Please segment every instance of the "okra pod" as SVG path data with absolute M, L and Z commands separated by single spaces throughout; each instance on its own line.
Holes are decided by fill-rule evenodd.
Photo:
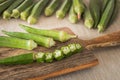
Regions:
M 67 57 L 72 55 L 71 52 L 70 48 L 67 46 L 65 46 L 61 48 L 62 53 Z
M 45 60 L 45 53 L 41 52 L 37 53 L 35 55 L 35 60 L 39 63 L 43 63 Z
M 45 53 L 45 61 L 49 63 L 52 62 L 53 62 L 54 56 L 53 58 L 53 53 Z
M 3 19 L 10 19 L 11 18 L 12 10 L 19 6 L 24 0 L 17 0 L 12 3 L 14 4 L 11 4 L 11 5 L 8 9 L 3 12 Z
M 41 0 L 36 4 L 35 5 L 32 10 L 30 15 L 27 20 L 27 21 L 29 24 L 33 24 L 37 23 L 37 21 L 44 8 L 49 1 L 50 0 Z
M 15 48 L 19 48 L 24 49 L 31 50 L 37 47 L 37 44 L 32 40 L 26 40 L 15 38 L 10 37 L 0 36 L 0 47 L 6 47 Z
M 34 4 L 30 6 L 20 13 L 20 18 L 23 20 L 27 20 L 28 16 L 29 16 L 34 5 Z
M 45 9 L 45 13 L 44 11 L 45 15 L 46 16 L 51 16 L 55 11 L 59 5 L 60 1 L 61 0 L 52 0 L 52 1 Z
M 73 0 L 73 4 L 74 8 L 75 11 L 78 16 L 78 19 L 80 19 L 83 12 L 84 12 L 85 8 L 84 4 L 82 0 Z
M 114 10 L 115 4 L 115 0 L 110 0 L 103 13 L 99 23 L 98 26 L 98 30 L 99 32 L 103 32 L 106 28 L 109 22 L 111 17 Z
M 3 65 L 17 65 L 20 64 L 18 65 L 22 64 L 26 64 L 33 63 L 34 60 L 33 53 L 26 53 L 28 54 L 24 54 L 10 57 L 6 58 L 0 59 L 0 64 Z
M 69 12 L 69 21 L 72 23 L 77 23 L 78 22 L 78 18 L 76 13 L 75 13 L 73 5 L 72 5 Z
M 44 36 L 50 37 L 54 39 L 54 40 L 58 40 L 59 41 L 64 42 L 72 38 L 76 38 L 76 35 L 72 35 L 67 33 L 63 31 L 51 30 L 38 29 L 34 28 L 24 25 L 20 24 L 20 27 L 30 33 Z
M 55 50 L 54 54 L 53 52 L 54 57 L 56 60 L 60 60 L 64 58 L 64 55 L 61 50 Z
M 25 8 L 29 7 L 33 2 L 33 0 L 25 0 L 24 2 L 12 11 L 12 15 L 11 16 L 15 18 L 19 18 L 21 12 L 25 10 Z
M 8 0 L 4 1 L 4 2 L 0 4 L 0 14 L 11 5 L 14 1 L 15 0 Z
M 101 10 L 99 3 L 100 4 L 99 0 L 90 0 L 90 6 L 89 4 L 90 10 L 90 11 L 94 20 L 94 24 L 93 28 L 97 28 L 97 26 L 100 20 L 100 16 Z
M 42 36 L 29 33 L 16 32 L 12 32 L 2 31 L 3 33 L 11 37 L 14 37 L 24 39 L 33 40 L 39 45 L 49 48 L 55 45 L 55 41 L 51 38 L 46 37 Z
M 102 13 L 104 11 L 109 1 L 110 0 L 102 0 Z
M 70 0 L 64 0 L 64 1 L 59 10 L 57 10 L 56 15 L 57 18 L 62 19 L 64 18 L 68 11 L 71 5 L 72 1 Z
M 7 0 L 0 0 L 0 4 L 6 1 Z
M 91 29 L 94 25 L 94 20 L 89 9 L 86 9 L 84 15 L 84 23 L 87 28 Z

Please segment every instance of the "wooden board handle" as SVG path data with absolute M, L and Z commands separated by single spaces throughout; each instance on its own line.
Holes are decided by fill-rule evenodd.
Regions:
M 96 49 L 97 48 L 101 48 L 105 47 L 116 46 L 120 45 L 120 31 L 116 31 L 118 32 L 114 32 L 110 34 L 109 34 L 96 38 L 89 40 L 84 41 L 87 43 L 86 48 L 90 50 Z

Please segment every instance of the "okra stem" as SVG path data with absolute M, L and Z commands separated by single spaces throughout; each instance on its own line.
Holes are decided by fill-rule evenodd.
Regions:
M 51 30 L 37 29 L 27 26 L 20 24 L 20 27 L 30 33 L 44 36 L 50 37 L 54 39 L 54 40 L 58 40 L 59 41 L 64 42 L 72 38 L 76 38 L 76 35 L 72 35 L 67 33 L 63 31 Z
M 15 48 L 19 48 L 24 49 L 31 50 L 37 47 L 37 44 L 32 40 L 26 40 L 15 38 L 10 37 L 0 36 L 0 47 L 6 47 Z

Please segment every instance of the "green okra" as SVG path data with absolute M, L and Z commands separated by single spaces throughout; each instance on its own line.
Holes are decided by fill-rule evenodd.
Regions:
M 39 45 L 49 48 L 55 45 L 55 41 L 51 38 L 46 37 L 42 36 L 29 33 L 16 32 L 12 32 L 2 31 L 3 33 L 11 37 L 14 37 L 24 39 L 33 40 Z
M 83 13 L 85 9 L 85 8 L 84 4 L 82 0 L 73 0 L 73 3 L 74 9 L 78 17 L 78 19 L 80 19 L 82 14 L 83 14 Z
M 40 63 L 46 62 L 45 61 L 45 53 L 41 52 L 37 53 L 35 55 L 35 60 Z
M 53 53 L 45 53 L 45 61 L 49 63 L 49 62 L 53 62 L 54 56 L 53 58 Z
M 81 52 L 83 49 L 81 45 L 79 44 L 75 44 L 76 48 L 76 52 Z
M 72 53 L 76 53 L 77 49 L 76 50 L 76 45 L 74 44 L 69 44 L 68 47 L 70 48 L 71 52 Z
M 115 7 L 115 0 L 110 0 L 105 9 L 100 20 L 100 21 L 98 25 L 98 30 L 99 32 L 103 32 L 106 28 L 110 20 Z
M 59 5 L 60 1 L 61 0 L 52 0 L 52 2 L 46 7 L 44 12 L 45 16 L 51 16 L 55 11 Z
M 15 0 L 8 0 L 4 1 L 4 2 L 0 4 L 0 14 L 11 5 L 14 1 Z
M 15 18 L 19 18 L 21 12 L 25 10 L 25 8 L 29 7 L 33 2 L 33 0 L 24 0 L 24 2 L 16 8 L 14 10 L 13 8 L 12 15 L 11 16 Z
M 12 10 L 19 6 L 24 0 L 17 0 L 12 3 L 14 4 L 11 4 L 9 8 L 6 9 L 3 13 L 3 19 L 10 19 L 11 18 Z
M 33 24 L 37 23 L 38 19 L 44 8 L 47 4 L 49 1 L 50 0 L 42 0 L 38 1 L 38 3 L 36 3 L 32 10 L 30 15 L 27 20 L 27 21 L 29 24 Z
M 17 65 L 20 64 L 18 65 L 22 64 L 26 64 L 33 63 L 34 59 L 33 53 L 26 53 L 28 54 L 24 54 L 10 57 L 6 58 L 0 59 L 0 65 Z
M 44 36 L 50 37 L 54 39 L 54 40 L 58 40 L 59 41 L 64 42 L 72 38 L 76 38 L 76 35 L 72 35 L 67 33 L 63 31 L 51 30 L 38 29 L 27 26 L 20 24 L 20 27 L 30 33 Z
M 99 4 L 100 4 L 99 0 L 90 0 L 90 6 L 89 4 L 90 10 L 90 11 L 94 20 L 94 24 L 93 28 L 97 28 L 97 26 L 100 20 L 101 14 L 100 16 L 101 12 L 101 8 Z
M 53 54 L 53 55 L 56 60 L 60 60 L 64 58 L 64 55 L 61 50 L 55 50 Z
M 15 38 L 3 36 L 0 36 L 0 47 L 6 47 L 15 48 L 19 48 L 24 49 L 31 50 L 37 47 L 37 44 L 32 40 L 26 40 Z
M 63 19 L 67 13 L 72 3 L 72 0 L 64 0 L 63 4 L 61 6 L 56 12 L 56 17 L 60 19 Z
M 0 4 L 6 1 L 7 0 L 0 0 Z
M 62 53 L 67 57 L 72 55 L 70 48 L 67 46 L 65 46 L 61 48 Z
M 102 0 L 102 13 L 104 11 L 107 5 L 110 0 Z
M 91 29 L 94 25 L 94 20 L 89 9 L 86 9 L 84 15 L 84 23 L 87 28 Z
M 27 20 L 28 16 L 30 15 L 31 11 L 34 6 L 34 4 L 33 4 L 20 13 L 20 18 L 23 20 Z
M 69 12 L 69 21 L 72 23 L 77 23 L 78 21 L 78 17 L 76 13 L 75 12 L 73 5 L 72 5 Z

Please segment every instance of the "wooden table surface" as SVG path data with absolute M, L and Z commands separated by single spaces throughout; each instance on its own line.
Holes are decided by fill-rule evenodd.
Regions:
M 109 48 L 101 49 L 94 51 L 93 52 L 98 59 L 100 64 L 92 68 L 85 70 L 83 70 L 75 72 L 68 74 L 53 78 L 49 79 L 50 80 L 120 80 L 120 46 L 116 47 L 113 47 Z M 66 18 L 62 20 L 60 20 L 56 19 L 55 15 L 54 15 L 50 17 L 49 18 L 42 15 L 40 18 L 39 22 L 35 25 L 31 25 L 29 26 L 33 26 L 37 28 L 48 29 L 64 27 L 69 27 L 73 32 L 79 36 L 79 38 L 84 39 L 90 39 L 107 34 L 108 33 L 112 33 L 112 32 L 120 30 L 120 12 L 119 15 L 112 25 L 103 33 L 98 33 L 98 31 L 96 30 L 90 30 L 86 28 L 83 24 L 83 20 L 79 21 L 79 23 L 75 24 L 71 24 L 68 20 L 68 16 L 66 16 Z M 27 22 L 17 19 L 15 19 L 9 20 L 10 21 L 0 19 L 0 30 L 15 31 L 24 31 L 18 25 L 19 23 L 29 25 Z M 4 35 L 1 33 L 0 31 L 0 35 Z

